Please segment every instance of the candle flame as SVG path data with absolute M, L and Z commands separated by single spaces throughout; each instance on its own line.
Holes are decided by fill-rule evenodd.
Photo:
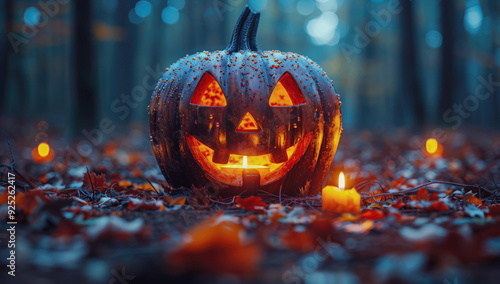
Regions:
M 243 156 L 243 168 L 247 168 L 247 156 Z
M 344 190 L 345 188 L 345 178 L 343 172 L 341 172 L 339 176 L 339 188 L 340 190 Z
M 438 147 L 438 143 L 436 139 L 432 138 L 429 138 L 426 142 L 426 149 L 428 153 L 433 154 L 437 151 Z
M 44 142 L 43 142 L 38 145 L 38 153 L 41 157 L 45 157 L 48 156 L 49 152 L 50 152 L 50 148 L 48 144 Z

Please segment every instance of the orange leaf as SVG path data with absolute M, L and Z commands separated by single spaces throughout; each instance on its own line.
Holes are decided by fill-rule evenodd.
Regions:
M 168 202 L 172 205 L 184 205 L 186 201 L 186 196 L 183 196 L 179 197 L 175 199 L 174 199 L 170 202 Z
M 251 276 L 257 269 L 262 256 L 261 248 L 257 244 L 246 242 L 242 237 L 245 232 L 244 227 L 240 224 L 217 217 L 213 217 L 197 225 L 186 232 L 180 245 L 180 248 L 166 256 L 166 262 L 173 271 L 178 273 L 197 272 L 215 274 L 230 274 L 242 277 Z
M 412 196 L 411 199 L 413 200 L 428 201 L 430 200 L 430 196 L 429 193 L 425 187 L 421 187 L 416 196 Z
M 373 220 L 377 220 L 382 218 L 386 216 L 384 214 L 382 211 L 378 210 L 367 210 L 361 213 L 361 217 L 366 219 Z
M 101 174 L 98 175 L 94 172 L 90 172 L 90 180 L 89 177 L 89 173 L 85 173 L 84 175 L 83 184 L 84 187 L 91 186 L 94 188 L 100 187 L 105 185 L 106 181 L 105 179 L 105 175 L 101 173 Z M 91 188 L 88 189 L 91 190 Z
M 262 197 L 251 196 L 250 197 L 243 199 L 239 197 L 236 198 L 236 202 L 239 206 L 240 207 L 249 210 L 264 210 L 267 206 L 267 204 L 261 201 Z
M 425 208 L 426 210 L 431 211 L 441 211 L 439 212 L 447 211 L 449 209 L 447 205 L 445 203 L 438 201 L 434 201 L 429 207 Z
M 315 247 L 316 242 L 314 237 L 309 231 L 299 232 L 294 230 L 290 230 L 284 234 L 281 238 L 283 245 L 288 249 L 301 252 L 307 252 L 312 251 Z
M 20 193 L 19 192 L 16 196 L 16 204 L 19 209 L 21 209 L 26 216 L 30 216 L 36 209 L 40 204 L 51 202 L 50 201 L 46 196 L 43 190 L 32 190 L 24 194 Z
M 466 194 L 464 198 L 464 201 L 475 205 L 477 206 L 482 205 L 482 200 L 479 199 L 475 197 L 475 195 L 470 192 Z

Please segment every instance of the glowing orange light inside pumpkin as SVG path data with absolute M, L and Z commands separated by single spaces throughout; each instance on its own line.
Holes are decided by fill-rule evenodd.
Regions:
M 220 86 L 217 81 L 210 73 L 206 72 L 202 77 L 195 90 L 192 96 L 190 103 L 195 105 L 206 106 L 226 106 L 227 104 L 224 94 Z
M 47 143 L 43 142 L 39 144 L 37 150 L 38 148 L 38 153 L 41 157 L 45 157 L 49 155 L 50 149 L 49 145 Z
M 436 152 L 438 148 L 438 143 L 436 139 L 432 138 L 431 138 L 426 141 L 426 149 L 428 153 L 432 154 L 436 153 Z
M 261 130 L 259 126 L 253 116 L 248 112 L 247 112 L 239 124 L 236 130 L 236 132 L 260 132 Z
M 303 104 L 305 103 L 305 99 L 301 92 L 299 87 L 293 78 L 291 74 L 287 72 L 280 79 L 276 85 L 270 97 L 269 102 L 269 106 L 290 106 Z
M 343 173 L 342 171 L 339 175 L 339 188 L 342 192 L 345 188 L 345 178 Z
M 243 168 L 247 168 L 248 167 L 247 156 L 243 156 Z

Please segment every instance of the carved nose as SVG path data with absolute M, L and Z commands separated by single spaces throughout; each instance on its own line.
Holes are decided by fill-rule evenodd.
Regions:
M 242 119 L 238 125 L 235 132 L 242 133 L 253 133 L 260 132 L 262 131 L 260 127 L 252 115 L 248 112 L 247 112 Z

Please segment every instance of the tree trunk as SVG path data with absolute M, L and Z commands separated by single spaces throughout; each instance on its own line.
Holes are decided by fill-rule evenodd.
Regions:
M 454 17 L 454 11 L 453 7 L 450 7 L 450 2 L 446 1 L 440 1 L 440 7 L 442 36 L 441 57 L 441 77 L 439 105 L 439 114 L 444 114 L 446 110 L 452 107 L 453 99 L 454 59 L 454 43 L 453 45 L 454 37 L 453 33 Z M 462 80 L 460 83 L 465 83 Z
M 402 24 L 401 29 L 402 51 L 401 55 L 402 57 L 401 64 L 403 86 L 401 96 L 406 96 L 403 100 L 406 104 L 410 113 L 411 119 L 417 127 L 423 126 L 426 122 L 423 96 L 421 90 L 419 79 L 419 75 L 417 63 L 417 57 L 415 37 L 415 30 L 413 16 L 413 3 L 408 1 L 402 1 L 402 7 L 403 7 L 401 16 Z
M 1 106 L 0 110 L 3 111 L 7 110 L 7 95 L 8 91 L 7 87 L 7 83 L 9 71 L 9 59 L 11 52 L 11 44 L 7 37 L 5 37 L 4 40 L 5 41 L 2 48 L 2 52 L 0 52 L 2 65 L 0 70 L 0 104 Z M 13 20 L 14 10 L 13 12 L 14 4 L 14 0 L 5 0 L 3 7 L 3 10 L 5 14 L 5 29 L 6 35 L 13 31 Z
M 91 11 L 92 1 L 75 1 L 74 35 L 75 39 L 74 44 L 75 68 L 76 116 L 76 131 L 80 132 L 85 129 L 89 130 L 95 126 L 97 110 L 97 98 L 96 85 L 97 85 L 95 73 L 94 62 L 95 57 L 93 55 L 94 44 L 91 21 Z

